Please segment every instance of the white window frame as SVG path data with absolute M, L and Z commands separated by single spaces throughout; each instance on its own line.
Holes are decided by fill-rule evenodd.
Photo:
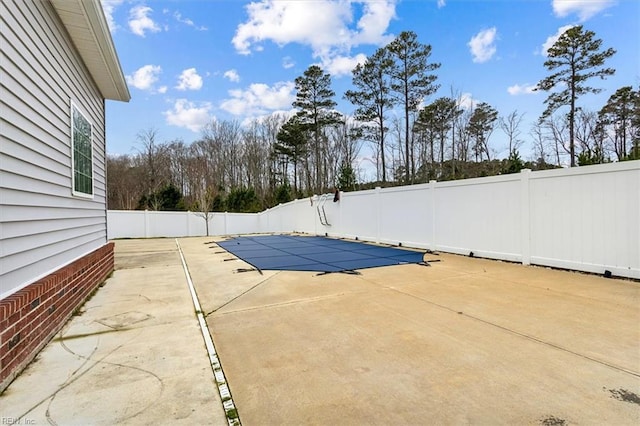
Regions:
M 71 141 L 71 171 L 72 195 L 74 196 L 91 199 L 94 199 L 95 179 L 95 165 L 93 133 L 93 124 L 78 106 L 72 101 L 70 103 L 70 119 Z M 74 118 L 74 112 L 76 113 L 84 120 L 88 123 L 90 129 L 89 136 L 91 153 L 90 151 L 91 169 L 91 193 L 83 192 L 76 189 L 76 166 L 75 159 L 76 145 L 75 134 L 76 136 Z

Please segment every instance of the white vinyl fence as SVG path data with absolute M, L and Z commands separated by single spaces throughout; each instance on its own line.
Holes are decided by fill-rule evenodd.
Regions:
M 640 279 L 640 161 L 626 162 L 566 169 L 532 172 L 525 170 L 518 174 L 444 182 L 343 193 L 339 202 L 333 202 L 332 194 L 294 201 L 256 214 L 214 213 L 210 221 L 210 235 L 295 232 L 350 238 L 462 254 L 473 253 L 477 256 L 598 273 L 610 270 L 614 275 Z M 201 214 L 189 212 L 108 211 L 108 238 L 196 236 L 206 235 L 205 221 Z

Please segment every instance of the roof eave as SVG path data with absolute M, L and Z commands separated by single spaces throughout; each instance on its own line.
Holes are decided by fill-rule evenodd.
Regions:
M 82 59 L 97 85 L 100 92 L 105 99 L 129 102 L 130 94 L 117 54 L 100 0 L 49 0 L 53 6 L 67 30 Z M 67 12 L 71 6 L 84 16 L 86 27 L 79 27 L 67 19 Z M 88 30 L 92 36 L 90 40 L 80 36 L 80 32 Z M 100 60 L 90 60 L 93 58 L 100 58 Z

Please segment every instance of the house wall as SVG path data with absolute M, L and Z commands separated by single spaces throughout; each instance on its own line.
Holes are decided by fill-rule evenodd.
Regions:
M 599 273 L 608 270 L 618 276 L 640 279 L 640 161 L 625 162 L 575 168 L 533 172 L 526 170 L 518 174 L 472 179 L 342 193 L 340 202 L 334 203 L 332 194 L 314 199 L 313 205 L 308 199 L 297 200 L 253 215 L 215 214 L 211 222 L 210 235 L 223 235 L 259 232 L 300 232 L 407 246 L 475 256 Z M 194 226 L 188 235 L 175 227 L 184 222 L 181 217 L 195 213 L 172 213 L 162 227 L 147 225 L 155 232 L 141 235 L 131 219 L 144 212 L 109 212 L 110 238 L 141 236 L 147 237 L 201 235 Z M 323 225 L 318 214 L 318 207 L 323 208 L 330 226 Z M 156 212 L 147 216 L 150 220 L 170 213 Z
M 0 393 L 61 327 L 69 316 L 108 275 L 113 269 L 113 245 L 107 243 L 106 232 L 104 99 L 86 69 L 58 16 L 48 1 L 2 0 L 0 4 L 0 379 Z M 93 162 L 93 196 L 89 198 L 72 195 L 71 130 L 71 106 L 72 102 L 92 124 Z
M 0 393 L 6 388 L 19 372 L 23 370 L 34 357 L 60 329 L 63 324 L 97 287 L 97 283 L 103 282 L 114 269 L 114 257 L 113 242 L 103 246 L 90 254 L 59 269 L 55 272 L 21 289 L 0 301 Z
M 0 267 L 0 299 L 54 271 L 60 266 L 82 257 L 106 244 L 104 101 L 51 5 L 46 1 L 7 0 L 0 2 L 1 51 L 0 100 L 0 228 L 1 232 Z M 93 124 L 94 164 L 94 197 L 90 199 L 72 196 L 72 185 L 70 105 L 72 101 Z

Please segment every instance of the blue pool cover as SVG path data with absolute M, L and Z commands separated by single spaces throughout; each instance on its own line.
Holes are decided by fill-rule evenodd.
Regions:
M 218 245 L 259 270 L 280 270 L 313 271 L 325 273 L 355 271 L 359 269 L 404 264 L 426 264 L 423 259 L 424 253 L 391 247 L 384 247 L 358 242 L 335 239 L 317 236 L 267 235 L 263 236 L 248 236 L 238 237 L 218 243 Z

